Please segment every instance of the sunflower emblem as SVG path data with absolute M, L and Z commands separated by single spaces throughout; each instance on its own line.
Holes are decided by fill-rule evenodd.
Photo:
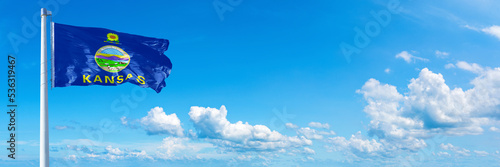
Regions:
M 111 43 L 116 42 L 117 45 L 119 43 L 118 36 L 117 34 L 112 33 L 108 33 L 107 36 L 107 40 L 104 42 L 109 42 Z

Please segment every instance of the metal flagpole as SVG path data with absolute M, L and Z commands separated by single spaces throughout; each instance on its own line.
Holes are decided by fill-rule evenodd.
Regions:
M 46 21 L 46 17 L 51 15 L 51 12 L 46 10 L 47 9 L 43 8 L 41 10 L 41 57 L 40 80 L 40 167 L 49 167 L 49 147 L 48 124 L 48 97 L 47 92 L 48 94 L 47 79 L 47 46 Z

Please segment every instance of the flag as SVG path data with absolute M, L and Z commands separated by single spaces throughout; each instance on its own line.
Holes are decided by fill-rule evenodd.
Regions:
M 169 40 L 141 36 L 137 35 L 124 33 L 102 28 L 81 27 L 61 24 L 57 23 L 52 23 L 51 34 L 52 38 L 52 87 L 85 86 L 95 85 L 114 86 L 126 83 L 131 83 L 144 88 L 153 88 L 158 94 L 166 84 L 165 79 L 169 76 L 172 66 L 171 61 L 164 53 L 167 49 L 169 44 Z

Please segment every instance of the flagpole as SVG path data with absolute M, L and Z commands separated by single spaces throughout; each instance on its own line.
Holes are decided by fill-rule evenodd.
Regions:
M 48 124 L 48 97 L 47 92 L 48 94 L 47 79 L 47 52 L 46 17 L 51 15 L 51 12 L 46 10 L 47 9 L 43 8 L 41 10 L 41 57 L 40 80 L 40 167 L 49 167 L 49 151 L 48 146 L 49 148 Z

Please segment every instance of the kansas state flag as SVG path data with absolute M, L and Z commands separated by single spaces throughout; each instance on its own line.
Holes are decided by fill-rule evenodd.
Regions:
M 99 28 L 81 27 L 52 23 L 52 87 L 83 86 L 96 85 L 113 86 L 122 84 L 128 82 L 146 88 L 148 87 L 154 89 L 158 94 L 164 86 L 165 87 L 165 79 L 169 76 L 172 66 L 170 59 L 163 54 L 168 49 L 169 41 L 165 39 L 152 38 L 119 32 L 107 29 Z

